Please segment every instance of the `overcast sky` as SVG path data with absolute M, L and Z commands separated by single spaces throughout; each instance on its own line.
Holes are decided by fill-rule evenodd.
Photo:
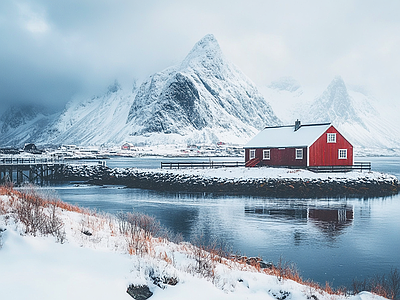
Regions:
M 229 0 L 176 1 L 128 0 L 0 0 L 0 112 L 10 102 L 32 102 L 55 105 L 60 108 L 73 97 L 98 94 L 116 79 L 126 86 L 131 85 L 135 78 L 140 79 L 182 61 L 195 43 L 208 33 L 214 34 L 227 58 L 236 65 L 259 86 L 266 85 L 283 76 L 292 76 L 304 86 L 325 88 L 336 75 L 341 75 L 347 85 L 364 85 L 383 101 L 399 101 L 397 97 L 400 74 L 400 1 L 350 0 L 312 0 L 308 1 L 248 0 L 241 1 Z

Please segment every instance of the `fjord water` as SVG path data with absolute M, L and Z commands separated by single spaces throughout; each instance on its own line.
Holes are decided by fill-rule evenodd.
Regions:
M 61 200 L 84 207 L 111 213 L 136 211 L 154 216 L 166 227 L 175 232 L 181 232 L 186 241 L 202 234 L 205 238 L 224 241 L 230 246 L 233 252 L 251 256 L 260 256 L 267 261 L 277 262 L 281 259 L 296 264 L 302 276 L 323 284 L 327 282 L 335 287 L 342 286 L 350 287 L 354 277 L 360 280 L 378 274 L 388 273 L 392 267 L 400 269 L 400 195 L 390 197 L 355 199 L 281 199 L 246 196 L 227 196 L 215 194 L 161 192 L 112 186 L 94 186 L 78 184 L 66 184 L 50 187 L 57 192 Z M 381 157 L 364 159 L 372 162 L 373 170 L 392 174 L 400 178 L 400 157 Z M 127 158 L 109 159 L 106 164 L 111 167 L 138 167 L 159 168 L 161 159 Z M 183 159 L 166 159 L 170 161 Z

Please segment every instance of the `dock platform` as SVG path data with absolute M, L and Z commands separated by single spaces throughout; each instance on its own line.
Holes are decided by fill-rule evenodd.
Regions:
M 12 182 L 18 184 L 25 182 L 40 184 L 54 179 L 54 175 L 65 165 L 64 159 L 44 158 L 22 158 L 6 157 L 2 157 L 0 160 L 0 182 Z

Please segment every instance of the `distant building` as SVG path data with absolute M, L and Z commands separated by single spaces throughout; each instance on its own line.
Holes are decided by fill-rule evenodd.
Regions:
M 262 166 L 276 166 L 299 167 L 324 166 L 349 166 L 353 165 L 353 147 L 349 141 L 332 125 L 330 123 L 301 125 L 300 121 L 296 120 L 295 125 L 270 127 L 266 127 L 244 146 L 245 150 L 245 161 L 247 167 Z
M 62 148 L 65 148 L 67 150 L 76 150 L 79 148 L 75 145 L 63 145 Z
M 28 143 L 24 145 L 24 151 L 36 151 L 37 149 L 36 145 L 32 143 Z
M 16 148 L 13 148 L 9 147 L 7 148 L 0 148 L 0 153 L 3 154 L 19 154 L 20 152 L 20 150 Z
M 32 154 L 42 154 L 43 151 L 38 149 L 37 148 L 35 144 L 31 143 L 28 143 L 24 145 L 24 149 L 23 150 L 24 152 L 28 152 Z
M 135 146 L 131 143 L 124 143 L 121 147 L 122 150 L 132 150 L 134 147 Z

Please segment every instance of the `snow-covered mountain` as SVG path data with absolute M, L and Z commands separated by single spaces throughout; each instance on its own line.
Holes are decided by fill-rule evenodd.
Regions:
M 339 125 L 345 123 L 365 125 L 358 115 L 365 112 L 359 110 L 365 108 L 356 106 L 353 100 L 348 93 L 345 83 L 341 77 L 336 76 L 324 92 L 312 102 L 307 112 L 303 112 L 302 118 L 315 122 L 334 122 Z M 370 110 L 373 108 L 369 106 Z M 356 111 L 358 108 L 358 113 Z
M 179 135 L 195 143 L 224 141 L 243 143 L 265 126 L 280 124 L 280 120 L 275 116 L 270 106 L 259 92 L 254 84 L 240 71 L 224 57 L 217 41 L 213 35 L 207 35 L 197 43 L 180 65 L 172 67 L 151 76 L 140 87 L 129 113 L 127 124 L 132 129 L 131 134 L 137 136 L 161 134 L 168 135 L 175 138 Z
M 263 89 L 263 93 L 270 102 L 279 117 L 286 123 L 293 123 L 295 119 L 300 119 L 304 123 L 311 123 L 332 122 L 338 129 L 343 134 L 347 137 L 352 144 L 363 151 L 371 152 L 378 155 L 382 149 L 381 154 L 388 154 L 391 150 L 400 148 L 400 132 L 395 120 L 382 110 L 382 104 L 377 101 L 378 100 L 361 89 L 349 89 L 341 77 L 337 75 L 324 91 L 308 90 L 302 87 L 293 79 L 284 78 L 275 82 Z M 281 103 L 285 103 L 286 108 L 282 107 Z
M 247 77 L 225 58 L 214 35 L 207 35 L 197 43 L 181 63 L 154 74 L 142 82 L 140 86 L 124 91 L 116 81 L 103 95 L 81 100 L 71 100 L 62 112 L 54 114 L 45 114 L 42 109 L 32 106 L 11 107 L 0 119 L 0 146 L 22 146 L 27 142 L 33 142 L 37 144 L 116 145 L 126 142 L 149 145 L 181 143 L 214 143 L 220 141 L 239 144 L 243 144 L 265 126 L 284 124 L 291 124 L 298 118 L 304 123 L 332 122 L 356 147 L 364 149 L 364 153 L 390 154 L 391 149 L 400 149 L 400 125 L 393 106 L 386 109 L 377 99 L 359 88 L 348 88 L 341 77 L 335 77 L 326 89 L 311 89 L 303 86 L 293 78 L 285 77 L 261 88 L 262 95 L 257 88 Z
M 55 121 L 46 128 L 38 140 L 38 144 L 51 144 L 55 145 L 64 144 L 87 145 L 117 144 L 124 140 L 127 134 L 124 135 L 125 122 L 128 115 L 129 109 L 133 102 L 135 89 L 128 91 L 122 90 L 117 81 L 110 86 L 105 94 L 80 101 L 72 101 L 67 104 L 65 109 Z
M 168 68 L 149 77 L 136 89 L 128 91 L 123 90 L 116 81 L 104 95 L 83 100 L 69 102 L 56 119 L 39 126 L 40 131 L 32 132 L 32 128 L 22 121 L 9 130 L 8 139 L 16 144 L 28 141 L 21 134 L 16 141 L 13 136 L 16 131 L 26 132 L 26 138 L 38 144 L 117 145 L 127 141 L 139 144 L 204 143 L 211 143 L 220 141 L 243 144 L 265 126 L 282 124 L 253 83 L 240 71 L 224 57 L 217 41 L 213 35 L 207 35 L 197 43 L 180 65 Z
M 35 142 L 41 137 L 44 128 L 48 126 L 58 117 L 59 113 L 49 113 L 45 107 L 33 105 L 18 104 L 20 105 L 13 105 L 8 108 L 0 118 L 0 146 L 22 146 L 26 143 Z

